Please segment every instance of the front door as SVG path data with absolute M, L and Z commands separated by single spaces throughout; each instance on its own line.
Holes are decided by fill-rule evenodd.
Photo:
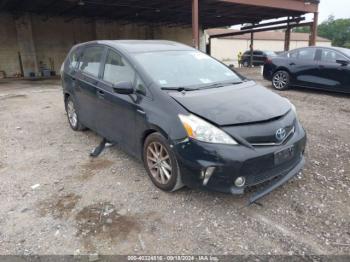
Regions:
M 131 65 L 118 53 L 110 49 L 107 54 L 105 62 L 97 92 L 98 96 L 97 102 L 98 118 L 97 128 L 99 133 L 109 140 L 117 143 L 128 151 L 133 151 L 135 143 L 135 118 L 137 108 L 135 94 L 129 95 L 115 93 L 112 86 L 120 82 L 126 81 L 134 83 L 136 74 Z
M 339 53 L 330 49 L 318 49 L 318 60 L 319 74 L 323 79 L 322 88 L 324 88 L 332 91 L 349 92 L 350 88 L 350 68 L 348 64 L 343 65 L 337 62 L 337 60 L 347 61 L 348 59 L 346 57 Z

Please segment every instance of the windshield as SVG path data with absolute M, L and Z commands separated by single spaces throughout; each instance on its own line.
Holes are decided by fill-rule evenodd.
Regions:
M 350 57 L 350 49 L 344 48 L 338 48 L 338 50 L 339 50 L 349 57 Z
M 164 51 L 160 52 L 154 52 L 140 53 L 135 55 L 136 59 L 153 80 L 158 83 L 162 87 L 187 87 L 185 88 L 193 87 L 197 87 L 209 85 L 216 83 L 228 83 L 230 82 L 235 83 L 243 81 L 242 79 L 227 67 L 209 56 L 198 51 Z

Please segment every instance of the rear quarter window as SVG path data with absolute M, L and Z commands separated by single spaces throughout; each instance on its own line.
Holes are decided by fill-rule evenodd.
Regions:
M 78 65 L 79 61 L 79 51 L 78 49 L 74 49 L 69 56 L 68 63 L 69 68 L 72 69 L 76 69 Z

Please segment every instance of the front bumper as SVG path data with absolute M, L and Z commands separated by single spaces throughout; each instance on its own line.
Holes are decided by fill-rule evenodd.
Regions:
M 204 188 L 216 191 L 233 194 L 243 194 L 247 188 L 275 179 L 278 186 L 282 185 L 284 182 L 283 177 L 288 180 L 299 172 L 303 166 L 305 161 L 303 156 L 306 144 L 306 133 L 299 124 L 297 129 L 293 136 L 282 145 L 278 146 L 273 146 L 249 147 L 242 145 L 233 146 L 231 145 L 220 145 L 201 142 L 188 139 L 174 143 L 174 147 L 178 162 L 183 182 L 187 186 L 193 188 Z M 276 165 L 274 160 L 275 152 L 282 150 L 294 145 L 294 157 L 281 164 Z M 208 167 L 215 167 L 215 170 L 207 182 L 204 184 L 203 173 Z M 245 186 L 241 187 L 236 187 L 234 182 L 237 178 L 243 176 L 246 181 Z M 273 187 L 268 193 L 276 187 Z M 282 179 L 283 183 L 279 183 Z
M 276 70 L 276 67 L 272 64 L 265 64 L 263 70 L 263 77 L 265 80 L 272 81 L 273 75 Z

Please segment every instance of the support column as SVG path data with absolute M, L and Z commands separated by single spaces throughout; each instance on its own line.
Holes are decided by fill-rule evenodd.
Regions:
M 251 32 L 250 48 L 250 62 L 249 67 L 253 67 L 253 60 L 254 44 L 254 34 L 255 33 Z
M 316 44 L 317 35 L 318 29 L 318 14 L 320 13 L 316 12 L 315 11 L 314 16 L 313 23 L 311 27 L 310 44 L 310 46 L 315 46 Z
M 32 22 L 30 14 L 26 14 L 15 20 L 16 29 L 17 33 L 17 40 L 21 59 L 23 68 L 23 77 L 30 77 L 34 72 L 35 76 L 39 76 L 39 71 L 35 46 L 33 37 L 32 26 Z
M 284 51 L 289 51 L 290 49 L 290 43 L 291 33 L 291 29 L 289 25 L 290 25 L 289 22 L 289 18 L 288 16 L 288 21 L 287 28 L 285 34 L 285 40 Z
M 193 46 L 198 49 L 199 47 L 199 9 L 198 0 L 192 0 L 192 38 Z

